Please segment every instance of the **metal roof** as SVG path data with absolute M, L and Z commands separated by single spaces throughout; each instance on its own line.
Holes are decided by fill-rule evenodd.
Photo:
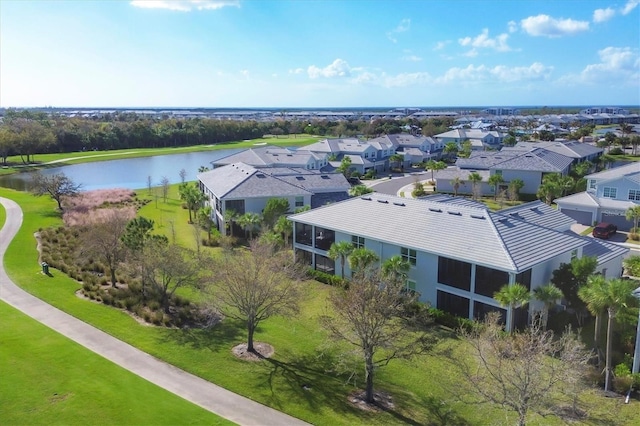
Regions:
M 373 193 L 298 214 L 289 217 L 292 221 L 325 227 L 333 230 L 395 245 L 508 271 L 521 272 L 556 256 L 587 244 L 587 242 L 570 235 L 480 208 L 436 202 L 403 198 Z

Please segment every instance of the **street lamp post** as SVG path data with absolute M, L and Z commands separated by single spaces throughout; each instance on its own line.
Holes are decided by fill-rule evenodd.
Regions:
M 632 369 L 632 373 L 635 374 L 639 372 L 640 366 L 640 311 L 639 316 L 636 335 L 635 348 Z M 633 296 L 640 300 L 640 286 L 632 292 Z

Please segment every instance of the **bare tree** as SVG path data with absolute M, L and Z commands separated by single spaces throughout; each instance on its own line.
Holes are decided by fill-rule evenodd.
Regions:
M 199 273 L 200 269 L 196 261 L 196 256 L 189 250 L 174 244 L 167 244 L 163 241 L 156 239 L 148 241 L 143 249 L 144 255 L 141 259 L 145 267 L 141 268 L 144 275 L 145 282 L 150 286 L 152 291 L 157 295 L 162 306 L 165 312 L 169 313 L 169 307 L 171 298 L 178 288 L 191 285 L 194 286 L 198 283 Z
M 347 342 L 354 347 L 355 354 L 364 361 L 365 383 L 365 401 L 370 404 L 375 404 L 374 385 L 374 376 L 376 368 L 386 365 L 394 358 L 407 358 L 425 351 L 435 342 L 427 333 L 415 327 L 415 319 L 407 316 L 407 307 L 415 301 L 416 294 L 406 291 L 404 281 L 384 279 L 376 267 L 370 266 L 368 273 L 358 272 L 345 288 L 335 290 L 330 297 L 331 312 L 324 315 L 320 318 L 321 323 L 331 334 L 334 339 Z
M 250 244 L 249 250 L 241 249 L 226 253 L 214 268 L 214 284 L 212 290 L 220 309 L 226 316 L 240 320 L 247 325 L 247 352 L 254 352 L 254 333 L 260 323 L 274 316 L 288 316 L 296 314 L 301 296 L 299 284 L 299 266 L 295 264 L 289 252 L 276 250 L 272 245 L 254 240 Z
M 186 170 L 184 168 L 179 171 L 179 176 L 181 180 L 181 184 L 184 184 L 186 182 L 186 178 L 187 174 Z
M 61 202 L 63 197 L 70 197 L 78 194 L 82 185 L 74 182 L 63 173 L 46 176 L 39 172 L 34 173 L 31 181 L 32 187 L 32 192 L 37 196 L 48 195 L 57 202 L 59 211 L 63 209 Z
M 111 209 L 107 213 L 103 221 L 99 223 L 94 223 L 89 226 L 80 234 L 78 250 L 78 255 L 84 258 L 91 257 L 100 260 L 106 266 L 109 271 L 112 286 L 117 288 L 116 272 L 122 262 L 126 261 L 127 248 L 122 239 L 130 219 L 129 215 L 124 209 Z
M 453 365 L 460 369 L 464 377 L 454 391 L 467 403 L 491 403 L 500 405 L 509 411 L 517 413 L 519 426 L 525 425 L 529 414 L 533 411 L 544 416 L 568 407 L 561 404 L 570 404 L 574 411 L 573 416 L 578 414 L 577 402 L 580 395 L 587 387 L 585 377 L 590 354 L 569 329 L 560 338 L 554 337 L 553 331 L 545 331 L 539 317 L 534 318 L 532 325 L 524 331 L 511 334 L 505 334 L 499 321 L 499 315 L 491 312 L 480 326 L 470 331 L 462 331 L 468 351 L 461 348 L 452 355 Z
M 165 204 L 167 201 L 169 190 L 170 183 L 169 179 L 165 176 L 163 176 L 161 180 L 162 194 L 163 200 Z

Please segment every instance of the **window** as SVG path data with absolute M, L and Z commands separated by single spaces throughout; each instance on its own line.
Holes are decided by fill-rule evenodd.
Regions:
M 475 301 L 474 304 L 474 319 L 479 320 L 484 320 L 487 314 L 491 312 L 498 312 L 500 315 L 500 323 L 504 325 L 506 320 L 506 310 L 501 308 L 486 304 L 481 302 Z
M 571 260 L 576 259 L 578 254 L 578 250 L 576 249 L 575 249 L 571 251 Z
M 331 259 L 325 256 L 317 254 L 315 256 L 315 269 L 326 273 L 333 274 L 335 273 L 335 262 Z
M 495 170 L 494 174 L 497 175 L 502 176 L 502 170 Z
M 596 181 L 594 180 L 589 180 L 589 189 L 595 189 L 596 187 Z
M 640 201 L 640 190 L 638 190 L 630 189 L 629 191 L 628 198 L 629 200 L 634 201 Z
M 604 187 L 603 192 L 603 197 L 608 198 L 616 198 L 617 192 L 617 188 L 609 187 Z
M 417 260 L 417 255 L 416 250 L 406 248 L 402 247 L 401 250 L 401 255 L 403 260 L 407 261 L 410 265 L 415 266 L 416 266 Z
M 531 269 L 529 269 L 516 275 L 516 282 L 524 286 L 529 290 L 531 290 Z
M 416 291 L 416 283 L 414 280 L 410 280 L 408 278 L 405 282 L 405 290 L 410 293 L 415 293 Z
M 364 248 L 365 244 L 365 240 L 364 237 L 354 236 L 352 236 L 352 243 L 355 249 L 362 248 Z
M 471 264 L 469 263 L 443 257 L 438 257 L 438 282 L 447 285 L 468 291 L 470 290 L 471 272 Z
M 304 197 L 302 196 L 298 196 L 296 197 L 295 198 L 295 207 L 300 207 L 304 206 Z
M 245 204 L 244 200 L 226 200 L 225 203 L 226 210 L 232 210 L 238 215 L 243 215 L 245 212 Z

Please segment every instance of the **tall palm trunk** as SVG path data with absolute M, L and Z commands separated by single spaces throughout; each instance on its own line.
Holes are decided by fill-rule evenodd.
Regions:
M 608 311 L 607 338 L 605 364 L 605 392 L 609 390 L 610 384 L 611 374 L 612 376 L 611 362 L 613 323 L 616 313 L 615 309 L 609 306 Z

